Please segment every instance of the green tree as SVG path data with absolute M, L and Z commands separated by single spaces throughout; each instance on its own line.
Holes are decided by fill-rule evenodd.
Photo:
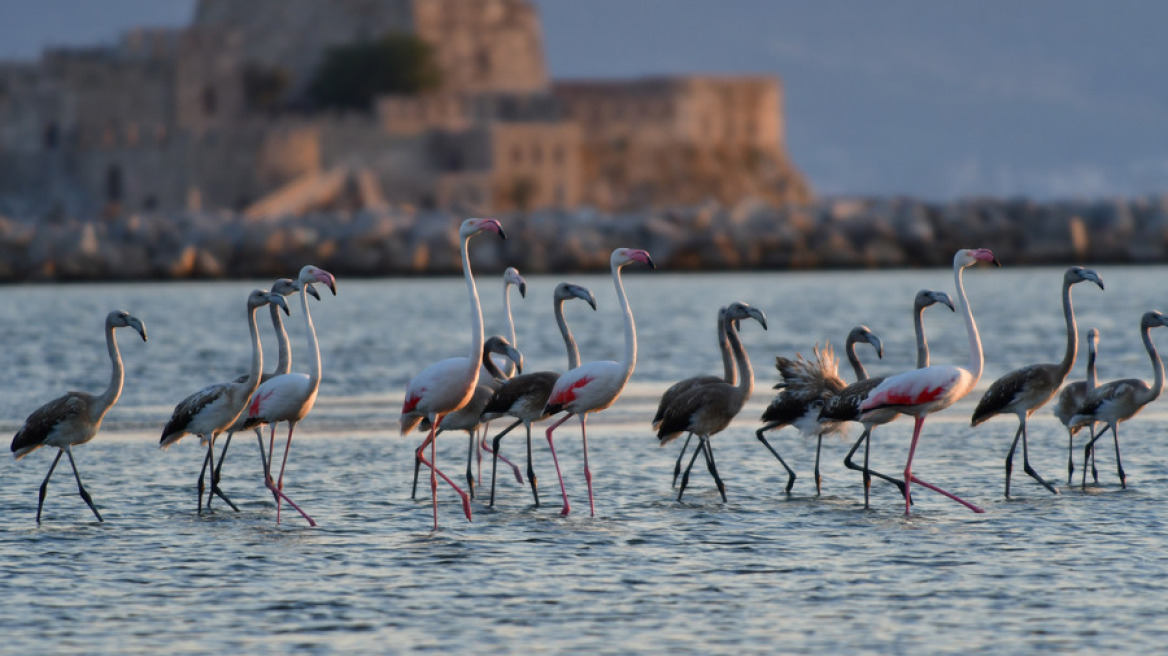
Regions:
M 390 33 L 375 41 L 355 43 L 329 49 L 318 67 L 308 88 L 309 98 L 319 107 L 350 109 L 370 111 L 375 97 L 385 94 L 416 94 L 437 87 L 440 82 L 440 75 L 432 47 L 416 36 L 408 33 Z

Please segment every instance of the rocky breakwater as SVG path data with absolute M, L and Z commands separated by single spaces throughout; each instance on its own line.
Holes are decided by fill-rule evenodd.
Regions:
M 604 270 L 612 247 L 631 244 L 649 249 L 661 268 L 686 271 L 944 266 L 955 249 L 971 245 L 988 247 L 1011 264 L 1062 264 L 1072 262 L 1162 262 L 1168 260 L 1168 196 L 1131 199 L 1045 202 L 1022 200 L 976 199 L 934 204 L 906 198 L 823 199 L 812 204 L 778 208 L 748 201 L 729 208 L 715 204 L 614 215 L 583 210 L 502 216 L 509 240 L 475 244 L 475 258 L 484 271 L 513 264 L 526 273 Z M 450 213 L 390 210 L 375 212 L 312 214 L 259 220 L 232 213 L 143 214 L 93 220 L 0 217 L 0 281 L 228 278 L 281 276 L 309 261 L 344 276 L 421 275 L 456 273 L 460 269 L 456 228 L 461 217 Z

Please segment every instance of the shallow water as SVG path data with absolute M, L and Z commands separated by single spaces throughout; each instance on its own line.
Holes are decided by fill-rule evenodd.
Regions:
M 242 373 L 249 358 L 243 301 L 254 282 L 0 287 L 0 325 L 7 327 L 0 426 L 13 434 L 33 408 L 68 389 L 101 390 L 109 374 L 100 327 L 106 311 L 121 306 L 145 320 L 151 340 L 118 332 L 128 371 L 124 393 L 96 440 L 75 449 L 79 469 L 106 521 L 98 524 L 79 498 L 66 461 L 51 480 L 42 526 L 35 526 L 36 490 L 54 454 L 47 449 L 0 466 L 0 581 L 2 653 L 304 653 L 439 651 L 511 652 L 964 653 L 1147 653 L 1163 649 L 1168 565 L 1168 476 L 1161 441 L 1168 417 L 1158 403 L 1120 429 L 1128 489 L 1118 487 L 1111 444 L 1099 452 L 1100 484 L 1066 486 L 1066 433 L 1045 407 L 1030 422 L 1031 462 L 1063 491 L 1052 496 L 1016 468 L 1012 500 L 1002 498 L 1002 462 L 1016 423 L 1008 416 L 969 429 L 971 407 L 991 380 L 1017 366 L 1061 357 L 1060 269 L 970 269 L 965 278 L 986 347 L 986 374 L 974 395 L 927 422 L 913 472 L 987 508 L 982 516 L 918 487 L 909 519 L 893 486 L 874 484 L 871 510 L 862 509 L 860 478 L 842 467 L 843 439 L 824 443 L 824 494 L 816 499 L 811 474 L 814 446 L 787 429 L 770 438 L 800 475 L 790 496 L 782 494 L 786 475 L 752 435 L 775 380 L 772 357 L 840 340 L 854 323 L 867 323 L 885 342 L 884 362 L 860 349 L 874 375 L 912 366 L 911 297 L 921 287 L 953 291 L 950 271 L 678 276 L 628 268 L 626 280 L 640 339 L 639 362 L 628 391 L 614 407 L 588 421 L 598 517 L 589 518 L 577 424 L 569 421 L 555 435 L 574 512 L 562 519 L 555 471 L 541 430 L 534 437 L 542 507 L 533 509 L 528 488 L 501 474 L 495 509 L 477 501 L 469 524 L 449 488 L 440 487 L 440 531 L 432 532 L 427 485 L 410 501 L 413 437 L 399 438 L 395 424 L 405 383 L 413 373 L 442 356 L 461 355 L 468 342 L 465 288 L 460 279 L 339 281 L 339 294 L 311 304 L 326 367 L 318 405 L 297 430 L 285 490 L 320 522 L 313 530 L 285 507 L 280 526 L 260 478 L 255 437 L 240 434 L 224 470 L 224 488 L 242 508 L 195 515 L 194 483 L 203 454 L 191 437 L 165 452 L 156 448 L 158 436 L 175 402 L 204 385 Z M 669 482 L 678 443 L 660 449 L 647 425 L 661 390 L 678 378 L 721 370 L 713 338 L 716 308 L 738 299 L 766 310 L 771 330 L 745 324 L 742 337 L 756 364 L 756 394 L 733 426 L 713 439 L 730 500 L 723 504 L 705 472 L 697 470 L 682 504 Z M 1081 331 L 1101 328 L 1100 378 L 1152 377 L 1136 328 L 1143 310 L 1168 307 L 1161 292 L 1167 268 L 1100 268 L 1107 292 L 1083 284 L 1074 289 Z M 561 278 L 532 277 L 527 300 L 512 296 L 527 371 L 563 367 L 562 345 L 551 321 L 550 291 Z M 608 276 L 572 276 L 597 293 L 599 311 L 571 302 L 567 309 L 585 360 L 619 358 L 623 347 L 615 294 Z M 925 313 L 935 363 L 966 362 L 964 325 L 944 308 Z M 903 419 L 874 433 L 873 466 L 892 474 L 903 467 L 912 423 Z M 438 463 L 459 481 L 465 462 L 466 436 L 443 434 Z M 501 327 L 498 277 L 479 275 L 489 332 Z M 290 321 L 295 369 L 304 364 L 302 313 L 296 301 Z M 503 446 L 522 465 L 523 437 L 515 434 Z M 1084 356 L 1071 377 L 1083 377 Z

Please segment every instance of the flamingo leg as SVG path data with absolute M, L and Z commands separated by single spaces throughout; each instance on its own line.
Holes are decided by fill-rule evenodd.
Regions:
M 1093 433 L 1084 447 L 1084 454 L 1083 458 L 1084 462 L 1081 483 L 1081 489 L 1085 489 L 1088 457 L 1092 459 L 1092 466 L 1093 474 L 1095 473 L 1093 444 L 1108 430 L 1109 424 L 1105 424 L 1103 428 L 1097 433 Z M 1093 482 L 1098 483 L 1097 475 Z
M 1059 494 L 1058 490 L 1040 476 L 1034 468 L 1030 464 L 1028 460 L 1027 434 L 1026 425 L 1026 420 L 1024 415 L 1021 424 L 1021 430 L 1023 453 L 1024 471 L 1054 494 Z
M 530 422 L 525 422 L 526 433 L 527 463 L 527 470 L 528 480 L 532 491 L 535 508 L 540 506 L 538 491 L 537 477 L 533 468 L 532 446 L 531 431 L 531 426 Z
M 1068 426 L 1068 463 L 1067 467 L 1068 475 L 1068 485 L 1071 485 L 1073 481 L 1073 473 L 1074 469 L 1073 462 L 1073 444 L 1074 434 Z
M 506 457 L 500 454 L 497 457 L 511 468 L 519 484 L 523 484 L 523 479 L 521 471 L 518 466 Z M 484 435 L 482 449 L 494 456 L 495 452 L 491 446 L 487 445 L 484 432 Z M 512 428 L 519 423 L 522 420 L 517 420 L 516 424 L 512 425 Z
M 771 427 L 769 425 L 761 428 L 756 431 L 756 436 L 780 463 L 786 470 L 788 474 L 788 480 L 785 491 L 789 495 L 797 477 L 793 469 L 789 467 L 779 454 L 769 443 L 764 437 L 763 432 Z
M 38 505 L 36 519 L 38 526 L 41 522 L 41 516 L 44 500 L 46 496 L 48 483 L 64 451 L 63 449 L 59 449 L 58 453 L 54 459 L 40 487 Z
M 546 436 L 552 455 L 561 487 L 563 502 L 561 516 L 566 516 L 570 513 L 571 509 L 563 479 L 562 472 L 558 464 L 558 458 L 555 451 L 552 435 L 554 430 L 565 422 L 573 415 L 569 412 L 562 418 L 551 425 L 546 431 Z
M 498 453 L 500 446 L 502 437 L 521 423 L 521 420 L 516 420 L 515 422 L 496 435 L 493 441 L 494 448 L 488 451 L 492 454 L 492 477 L 489 507 L 493 507 L 494 504 L 497 463 L 498 459 Z
M 78 486 L 79 494 L 95 515 L 100 523 L 104 521 L 93 502 L 89 494 L 85 489 L 83 485 L 77 468 L 69 446 L 66 446 L 64 450 L 69 459 Z
M 685 442 L 684 442 L 676 460 L 671 487 L 677 487 L 677 480 L 681 471 L 681 465 L 686 451 L 693 436 L 693 433 L 688 433 Z
M 702 441 L 704 448 L 706 461 L 708 469 L 714 479 L 716 486 L 722 497 L 723 503 L 727 502 L 724 483 L 718 473 L 712 451 L 712 446 L 711 442 L 708 438 Z
M 814 475 L 816 486 L 816 497 L 820 496 L 821 492 L 820 458 L 822 439 L 822 433 L 819 433 L 817 437 L 817 445 L 814 471 Z
M 1112 424 L 1112 431 L 1114 440 L 1117 466 L 1117 472 L 1123 489 L 1126 489 L 1126 477 L 1121 461 L 1117 429 L 1117 424 Z
M 467 490 L 471 499 L 475 499 L 475 478 L 473 474 L 473 465 L 475 449 L 478 440 L 473 430 L 468 430 L 469 441 L 468 446 L 466 472 Z M 480 479 L 481 477 L 481 464 L 480 466 Z
M 586 421 L 587 413 L 580 415 L 583 450 L 584 471 L 588 489 L 590 512 L 590 516 L 595 517 L 595 511 L 593 497 L 592 477 L 589 465 L 587 437 L 586 434 Z
M 239 513 L 239 508 L 225 495 L 219 487 L 215 475 L 214 451 L 213 446 L 213 437 L 208 446 L 208 458 L 207 463 L 209 467 L 208 475 L 211 480 L 211 490 L 208 496 L 207 508 L 209 513 L 212 495 L 217 495 L 235 511 Z
M 444 417 L 440 416 L 432 422 L 430 435 L 427 439 L 431 449 L 431 461 L 424 460 L 424 452 L 421 456 L 423 464 L 430 468 L 431 474 L 432 503 L 434 519 L 434 530 L 437 530 L 437 477 L 440 477 L 456 491 L 462 500 L 464 513 L 469 521 L 473 521 L 469 496 L 441 471 L 436 466 L 436 436 L 439 425 Z
M 255 430 L 262 462 L 265 478 L 266 478 L 270 469 L 270 465 L 268 456 L 265 452 L 263 444 L 262 433 L 261 428 L 257 426 Z M 273 501 L 277 500 L 278 495 L 273 494 Z
M 919 438 L 921 428 L 924 421 L 924 417 L 917 417 L 914 428 L 914 432 L 904 473 L 904 478 L 906 494 L 906 516 L 908 515 L 911 502 L 909 486 L 911 482 L 915 482 L 933 491 L 943 495 L 965 506 L 976 513 L 985 513 L 984 509 L 968 502 L 953 494 L 948 492 L 913 475 L 911 471 L 911 464 Z
M 682 476 L 680 487 L 677 499 L 680 503 L 685 490 L 688 486 L 690 473 L 698 455 L 704 452 L 705 437 L 699 435 L 699 444 L 692 453 L 690 460 Z
M 204 480 L 210 458 L 210 451 L 206 454 L 204 460 L 197 483 L 197 489 L 198 503 L 197 514 L 202 515 L 202 503 L 203 493 L 205 490 L 205 484 Z
M 283 478 L 290 449 L 295 422 L 289 422 L 289 430 L 278 482 L 276 487 L 280 491 L 280 495 L 283 499 L 288 501 L 289 505 L 299 512 L 302 516 L 311 526 L 315 526 L 313 519 L 307 514 L 288 497 L 283 492 Z M 277 505 L 277 524 L 280 520 L 280 505 L 278 500 Z
M 232 431 L 227 434 L 224 445 L 221 451 L 218 463 L 214 469 L 212 479 L 216 486 L 220 478 L 222 465 L 225 459 L 225 456 L 235 431 Z M 212 498 L 210 496 L 207 503 L 208 511 L 210 509 Z
M 1005 461 L 1005 497 L 1009 499 L 1010 483 L 1012 468 L 1012 460 L 1019 440 L 1023 432 L 1023 425 L 1020 420 L 1019 425 L 1013 440 Z
M 869 508 L 869 501 L 871 481 L 873 476 L 880 478 L 896 485 L 903 496 L 904 492 L 904 482 L 895 478 L 869 468 L 870 444 L 870 436 L 873 426 L 866 426 L 864 431 L 848 453 L 844 460 L 845 466 L 849 469 L 862 471 L 863 476 L 865 499 L 865 508 Z M 852 459 L 861 442 L 865 444 L 864 463 L 862 467 L 856 465 Z

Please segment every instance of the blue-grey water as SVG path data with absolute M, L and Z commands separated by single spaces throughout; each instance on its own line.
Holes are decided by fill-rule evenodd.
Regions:
M 164 452 L 157 440 L 175 402 L 206 385 L 244 372 L 249 354 L 243 302 L 252 283 L 34 285 L 1 287 L 0 426 L 12 435 L 35 407 L 70 388 L 100 392 L 110 375 L 100 326 L 107 311 L 121 306 L 146 321 L 150 342 L 119 330 L 127 371 L 124 394 L 95 440 L 74 450 L 81 473 L 106 521 L 99 524 L 78 496 L 66 460 L 56 469 L 39 528 L 34 521 L 38 487 L 54 454 L 50 448 L 0 465 L 0 652 L 18 654 L 521 652 L 596 653 L 1153 653 L 1168 642 L 1168 477 L 1163 400 L 1122 426 L 1120 434 L 1129 487 L 1119 489 L 1110 440 L 1099 451 L 1100 482 L 1084 490 L 1066 484 L 1066 434 L 1045 406 L 1030 422 L 1031 461 L 1063 493 L 1054 497 L 1016 468 L 1012 500 L 1002 498 L 1003 459 L 1017 422 L 1006 416 L 970 429 L 971 408 L 990 381 L 1014 367 L 1061 358 L 1065 336 L 1059 298 L 1062 269 L 970 268 L 965 277 L 986 348 L 986 373 L 974 395 L 927 421 L 913 472 L 987 508 L 982 516 L 918 487 L 910 519 L 892 486 L 874 484 L 871 510 L 863 509 L 860 479 L 840 463 L 848 445 L 838 438 L 824 444 L 824 494 L 816 499 L 811 474 L 814 445 L 787 428 L 770 438 L 800 474 L 791 496 L 782 493 L 786 475 L 752 435 L 776 379 L 772 358 L 842 338 L 857 322 L 870 326 L 885 342 L 883 362 L 860 347 L 874 375 L 912 367 L 911 296 L 922 287 L 953 291 L 949 270 L 681 276 L 627 267 L 625 277 L 641 340 L 638 367 L 621 401 L 588 423 L 598 516 L 589 518 L 577 424 L 569 421 L 556 436 L 574 511 L 559 517 L 559 491 L 546 442 L 538 431 L 534 451 L 544 506 L 533 509 L 526 486 L 501 476 L 495 509 L 475 500 L 473 524 L 465 521 L 454 493 L 440 486 L 440 530 L 432 533 L 429 495 L 408 499 L 413 449 L 422 436 L 398 436 L 397 417 L 405 384 L 413 373 L 439 358 L 465 354 L 470 340 L 462 279 L 340 280 L 338 294 L 310 304 L 321 339 L 324 378 L 315 410 L 297 429 L 284 489 L 320 522 L 311 529 L 285 508 L 281 526 L 261 481 L 254 436 L 239 436 L 224 470 L 224 488 L 242 508 L 197 516 L 194 486 L 203 453 L 191 436 Z M 716 309 L 738 299 L 765 310 L 771 330 L 744 323 L 743 338 L 756 366 L 756 393 L 739 418 L 713 440 L 730 502 L 722 503 L 706 472 L 697 470 L 682 504 L 669 484 L 677 443 L 659 449 L 648 424 L 661 390 L 680 377 L 722 370 L 714 339 Z M 1163 291 L 1168 267 L 1100 267 L 1107 291 L 1085 284 L 1074 289 L 1081 330 L 1100 328 L 1100 378 L 1153 376 L 1136 327 L 1144 310 L 1168 307 Z M 562 346 L 551 319 L 551 291 L 560 277 L 532 277 L 527 299 L 514 298 L 518 338 L 529 371 L 564 367 Z M 620 358 L 621 318 L 609 276 L 571 276 L 597 293 L 598 312 L 574 301 L 566 307 L 585 360 Z M 935 363 L 966 363 L 965 327 L 948 309 L 932 308 L 925 314 Z M 872 466 L 892 473 L 903 469 L 912 423 L 902 419 L 875 432 Z M 488 331 L 501 330 L 500 275 L 478 272 Z M 439 441 L 439 464 L 461 480 L 467 438 L 445 433 Z M 303 315 L 296 300 L 289 322 L 296 369 L 305 370 Z M 504 450 L 522 462 L 522 435 L 505 439 Z M 269 366 L 275 361 L 270 329 L 260 313 Z M 1070 377 L 1084 376 L 1085 350 Z M 1154 336 L 1168 347 L 1168 330 Z

